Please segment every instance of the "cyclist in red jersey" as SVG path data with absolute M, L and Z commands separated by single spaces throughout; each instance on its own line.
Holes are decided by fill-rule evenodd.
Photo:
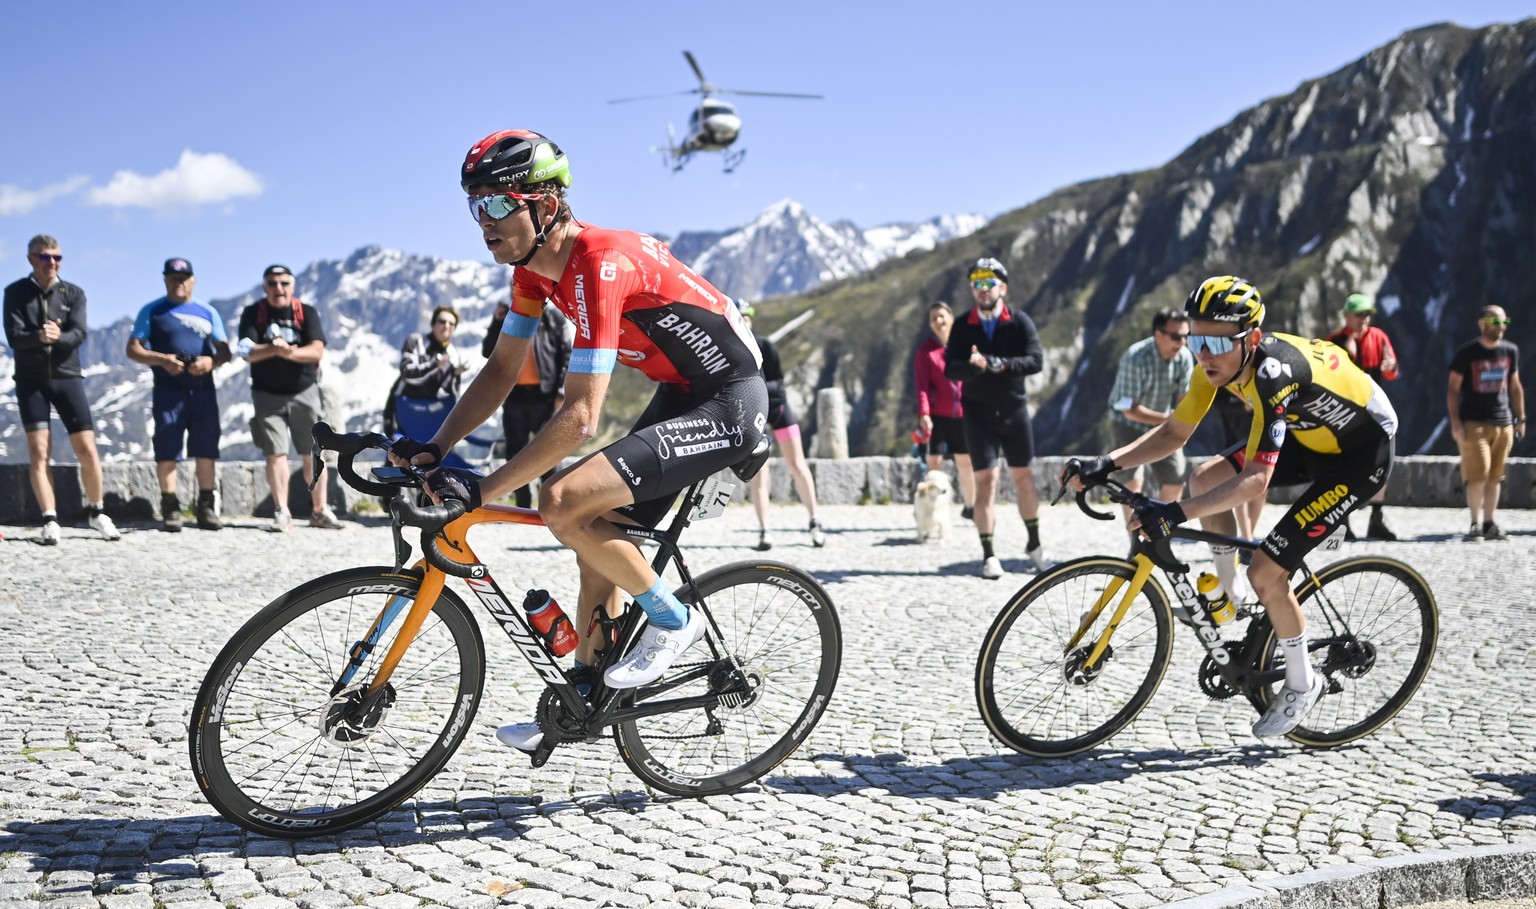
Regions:
M 630 435 L 558 472 L 540 490 L 539 510 L 553 534 L 576 553 L 582 581 L 575 627 L 584 631 L 598 605 L 616 614 L 621 590 L 645 610 L 648 624 L 630 653 L 608 670 L 603 681 L 611 687 L 634 687 L 654 681 L 703 634 L 703 617 L 678 601 L 616 522 L 654 526 L 687 485 L 747 458 L 764 436 L 768 401 L 758 348 L 731 300 L 674 257 L 664 244 L 642 233 L 596 228 L 573 219 L 564 194 L 571 181 L 567 158 L 555 143 L 535 132 L 504 129 L 473 145 L 459 174 L 473 215 L 496 262 L 514 265 L 513 301 L 490 359 L 429 443 L 400 440 L 395 455 L 428 465 L 495 413 L 516 381 L 544 305 L 555 304 L 577 327 L 563 405 L 520 453 L 482 481 L 459 476 L 460 493 L 472 507 L 528 484 L 596 436 L 611 373 L 618 363 L 640 369 L 660 386 Z M 497 737 L 505 743 L 532 752 L 543 738 L 534 722 L 501 727 Z M 576 652 L 577 672 L 594 661 L 594 641 L 584 639 Z

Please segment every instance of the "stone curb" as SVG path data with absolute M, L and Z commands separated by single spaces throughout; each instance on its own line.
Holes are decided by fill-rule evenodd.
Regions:
M 1350 909 L 1408 907 L 1448 900 L 1478 901 L 1536 897 L 1536 844 L 1481 847 L 1469 850 L 1450 850 L 1395 857 L 1372 862 L 1346 865 L 1297 874 L 1261 884 L 1230 887 L 1206 895 L 1169 904 L 1164 909 Z

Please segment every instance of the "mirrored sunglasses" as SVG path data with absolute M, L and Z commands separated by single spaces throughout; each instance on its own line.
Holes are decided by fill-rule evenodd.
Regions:
M 1208 352 L 1215 357 L 1230 352 L 1235 346 L 1236 336 L 1217 336 L 1190 334 L 1188 338 L 1191 352 L 1197 356 L 1203 352 Z
M 995 287 L 1000 283 L 997 279 L 991 278 L 985 278 L 971 281 L 972 288 L 979 291 L 984 291 L 989 290 Z
M 1508 326 L 1512 321 L 1508 318 L 1502 318 L 1490 317 L 1488 318 L 1483 318 L 1481 321 L 1485 324 L 1500 326 Z
M 473 218 L 478 221 L 482 211 L 490 218 L 497 221 L 502 220 L 524 207 L 527 200 L 538 199 L 539 195 L 509 193 L 499 193 L 490 195 L 470 196 L 467 200 L 470 212 Z

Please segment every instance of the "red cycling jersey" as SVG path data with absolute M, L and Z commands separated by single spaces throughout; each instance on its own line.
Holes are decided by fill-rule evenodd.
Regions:
M 514 270 L 512 307 L 502 327 L 505 333 L 531 338 L 546 300 L 556 305 L 577 327 L 569 371 L 573 373 L 611 373 L 617 362 L 639 369 L 655 381 L 690 388 L 709 388 L 761 370 L 761 353 L 732 300 L 671 255 L 666 245 L 652 237 L 634 232 L 585 227 L 574 237 L 572 254 L 559 281 L 551 281 L 523 267 Z

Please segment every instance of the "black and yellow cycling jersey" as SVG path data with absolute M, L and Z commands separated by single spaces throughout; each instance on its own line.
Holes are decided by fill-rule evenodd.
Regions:
M 1397 415 L 1383 392 L 1366 373 L 1353 363 L 1343 350 L 1330 342 L 1279 333 L 1264 335 L 1255 354 L 1249 381 L 1227 386 L 1249 402 L 1254 416 L 1244 460 L 1274 465 L 1288 435 L 1305 448 L 1321 454 L 1336 454 L 1368 446 L 1374 449 L 1382 439 L 1396 435 Z M 1188 391 L 1171 418 L 1190 427 L 1198 424 L 1209 409 L 1218 391 L 1201 369 L 1195 369 Z

